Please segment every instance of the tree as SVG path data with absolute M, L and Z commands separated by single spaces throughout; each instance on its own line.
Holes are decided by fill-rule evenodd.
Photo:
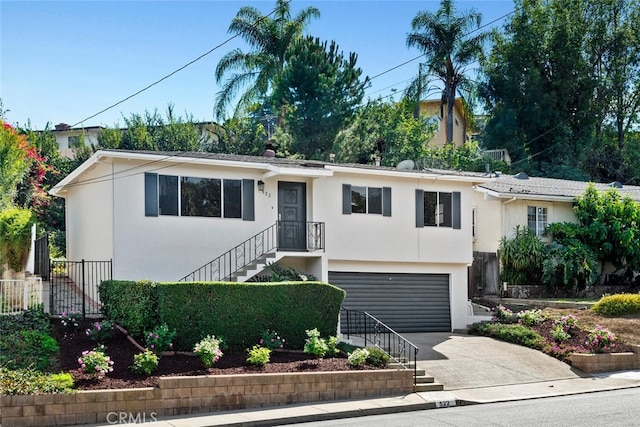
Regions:
M 428 74 L 434 76 L 441 81 L 444 87 L 442 93 L 442 104 L 446 105 L 447 111 L 446 140 L 451 143 L 453 134 L 453 114 L 456 95 L 459 90 L 470 87 L 471 82 L 466 75 L 467 67 L 478 59 L 481 54 L 484 41 L 487 37 L 487 33 L 479 32 L 472 36 L 470 34 L 479 31 L 482 19 L 481 14 L 472 10 L 456 14 L 452 0 L 442 0 L 438 11 L 434 13 L 424 11 L 417 14 L 412 21 L 412 32 L 407 37 L 407 47 L 416 47 L 425 55 Z M 422 88 L 427 88 L 421 72 L 417 79 L 411 84 L 409 92 L 415 96 L 415 100 L 419 101 L 423 95 Z
M 334 148 L 336 155 L 336 160 L 340 162 L 365 164 L 373 162 L 378 156 L 381 160 L 381 164 L 387 166 L 396 166 L 400 161 L 409 159 L 416 160 L 426 156 L 429 143 L 433 136 L 434 129 L 424 120 L 413 116 L 414 102 L 406 98 L 398 102 L 385 102 L 379 98 L 370 101 L 358 109 L 352 124 L 338 134 Z
M 292 42 L 301 36 L 306 25 L 313 18 L 319 17 L 319 10 L 310 6 L 302 10 L 292 19 L 290 11 L 290 0 L 277 0 L 273 18 L 263 15 L 253 7 L 246 6 L 241 8 L 230 24 L 229 33 L 238 35 L 248 43 L 251 49 L 247 54 L 236 48 L 225 55 L 218 64 L 215 71 L 216 83 L 221 83 L 224 78 L 228 77 L 217 97 L 214 109 L 215 115 L 220 119 L 226 115 L 226 111 L 232 100 L 244 86 L 249 88 L 241 95 L 235 109 L 236 115 L 242 110 L 263 99 L 270 91 L 273 81 L 282 70 L 287 59 L 287 52 Z
M 274 81 L 274 89 L 272 97 L 272 105 L 276 111 L 281 111 L 285 129 L 293 137 L 293 143 L 289 150 L 310 159 L 324 159 L 332 147 L 337 133 L 352 121 L 357 105 L 361 102 L 368 79 L 360 80 L 362 70 L 356 67 L 357 55 L 351 52 L 347 59 L 334 41 L 329 44 L 311 36 L 294 41 L 290 49 L 290 56 L 283 70 Z
M 14 199 L 17 192 L 17 187 L 27 173 L 31 164 L 30 157 L 36 153 L 29 147 L 25 137 L 17 133 L 14 128 L 4 121 L 0 121 L 0 211 L 13 205 Z

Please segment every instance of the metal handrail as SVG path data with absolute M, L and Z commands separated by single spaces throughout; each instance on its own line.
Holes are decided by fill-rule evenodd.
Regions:
M 376 318 L 367 312 L 352 310 L 341 308 L 342 313 L 346 318 L 346 322 L 341 322 L 341 332 L 346 335 L 348 340 L 352 336 L 358 337 L 364 339 L 365 346 L 369 343 L 385 352 L 392 359 L 406 369 L 413 367 L 415 380 L 417 373 L 417 361 L 418 347 Z
M 233 275 L 269 253 L 279 249 L 279 234 L 280 226 L 287 221 L 279 221 L 263 230 L 189 274 L 183 277 L 178 281 L 229 281 Z M 306 250 L 324 250 L 324 223 L 318 222 L 306 222 Z

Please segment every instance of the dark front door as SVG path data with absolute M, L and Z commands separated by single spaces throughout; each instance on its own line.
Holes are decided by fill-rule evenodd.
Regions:
M 295 182 L 278 182 L 278 250 L 306 250 L 306 184 Z

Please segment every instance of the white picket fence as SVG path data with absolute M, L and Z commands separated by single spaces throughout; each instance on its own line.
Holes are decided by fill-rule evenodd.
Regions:
M 0 280 L 0 314 L 16 314 L 22 311 L 30 308 L 34 308 L 43 303 L 43 285 L 41 277 L 32 277 L 22 280 Z

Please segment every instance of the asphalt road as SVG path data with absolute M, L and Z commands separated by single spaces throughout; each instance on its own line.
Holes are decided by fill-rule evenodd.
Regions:
M 329 427 L 333 426 L 420 427 L 427 426 L 431 427 L 446 426 L 473 427 L 477 426 L 502 427 L 578 426 L 582 427 L 609 426 L 640 426 L 640 388 L 627 389 L 540 399 L 455 407 L 429 410 L 319 422 L 295 424 L 299 426 Z

